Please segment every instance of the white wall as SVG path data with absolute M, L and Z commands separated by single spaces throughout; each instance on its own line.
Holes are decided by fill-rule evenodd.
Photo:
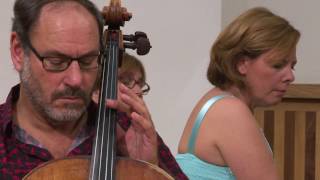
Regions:
M 1 24 L 0 39 L 0 53 L 1 57 L 0 64 L 0 80 L 1 84 L 0 91 L 0 103 L 4 102 L 8 92 L 13 85 L 17 82 L 18 82 L 18 77 L 13 68 L 11 61 L 9 49 L 9 41 L 11 29 L 11 19 L 13 15 L 13 4 L 14 0 L 8 0 L 4 1 L 0 1 L 0 21 L 2 25 Z
M 149 37 L 153 47 L 148 55 L 140 57 L 145 65 L 147 72 L 147 78 L 148 82 L 151 86 L 151 92 L 145 98 L 150 110 L 157 129 L 161 136 L 170 147 L 173 153 L 176 153 L 178 142 L 187 118 L 197 100 L 210 86 L 206 79 L 206 67 L 208 63 L 209 54 L 209 50 L 221 27 L 221 0 L 201 0 L 200 2 L 192 0 L 163 0 L 159 1 L 147 0 L 123 0 L 123 5 L 127 7 L 128 11 L 133 13 L 133 17 L 125 26 L 124 31 L 128 33 L 132 33 L 138 30 L 146 32 Z M 96 1 L 100 5 L 104 5 L 105 0 Z
M 159 1 L 147 0 L 122 0 L 123 6 L 127 7 L 128 11 L 133 13 L 133 18 L 124 26 L 124 33 L 133 33 L 136 31 L 143 31 L 147 33 L 153 47 L 148 55 L 140 57 L 146 67 L 148 83 L 151 85 L 151 92 L 145 99 L 148 105 L 158 131 L 175 154 L 178 142 L 186 120 L 196 101 L 210 86 L 206 79 L 206 67 L 208 62 L 209 50 L 213 41 L 220 30 L 221 24 L 221 0 L 203 0 L 199 1 L 189 0 L 163 0 Z M 1 41 L 1 55 L 3 59 L 0 62 L 0 74 L 2 86 L 0 89 L 0 101 L 4 101 L 11 86 L 18 82 L 18 78 L 12 66 L 9 54 L 9 34 L 11 25 L 12 7 L 14 0 L 0 1 L 2 29 L 0 33 Z M 107 0 L 93 0 L 101 8 L 106 5 Z

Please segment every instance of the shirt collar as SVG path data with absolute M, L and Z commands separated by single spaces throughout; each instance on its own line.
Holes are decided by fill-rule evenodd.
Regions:
M 15 107 L 14 107 L 19 97 L 20 87 L 20 85 L 18 84 L 11 88 L 11 89 L 4 104 L 0 105 L 0 129 L 1 133 L 6 133 L 4 132 L 8 131 L 8 127 L 9 127 L 13 120 L 13 112 Z

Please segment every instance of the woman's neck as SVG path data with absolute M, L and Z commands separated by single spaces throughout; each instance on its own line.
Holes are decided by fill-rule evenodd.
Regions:
M 229 93 L 236 97 L 242 101 L 249 107 L 252 112 L 253 112 L 253 111 L 255 107 L 255 106 L 250 95 L 249 95 L 248 91 L 244 90 L 246 89 L 241 89 L 236 86 L 231 86 L 231 87 L 225 90 L 224 91 Z

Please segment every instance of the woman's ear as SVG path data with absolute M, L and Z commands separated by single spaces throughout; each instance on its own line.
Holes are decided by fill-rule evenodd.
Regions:
M 248 72 L 250 59 L 247 57 L 244 57 L 240 58 L 240 59 L 237 64 L 237 68 L 238 72 L 242 75 L 246 75 L 247 73 Z
M 25 54 L 20 40 L 16 32 L 12 32 L 11 34 L 10 41 L 10 50 L 12 62 L 14 66 L 14 67 L 19 73 L 22 70 L 23 66 L 23 62 Z

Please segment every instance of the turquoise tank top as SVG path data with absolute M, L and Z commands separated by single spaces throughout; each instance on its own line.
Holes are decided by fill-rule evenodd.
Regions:
M 176 154 L 176 160 L 183 171 L 187 175 L 190 180 L 235 180 L 236 178 L 232 173 L 229 167 L 225 166 L 220 166 L 213 164 L 208 163 L 200 159 L 194 155 L 194 147 L 199 128 L 204 117 L 209 108 L 216 102 L 221 99 L 227 96 L 230 97 L 230 95 L 218 95 L 220 96 L 215 96 L 208 100 L 205 104 L 201 109 L 195 121 L 191 134 L 188 145 L 188 152 L 183 154 Z

